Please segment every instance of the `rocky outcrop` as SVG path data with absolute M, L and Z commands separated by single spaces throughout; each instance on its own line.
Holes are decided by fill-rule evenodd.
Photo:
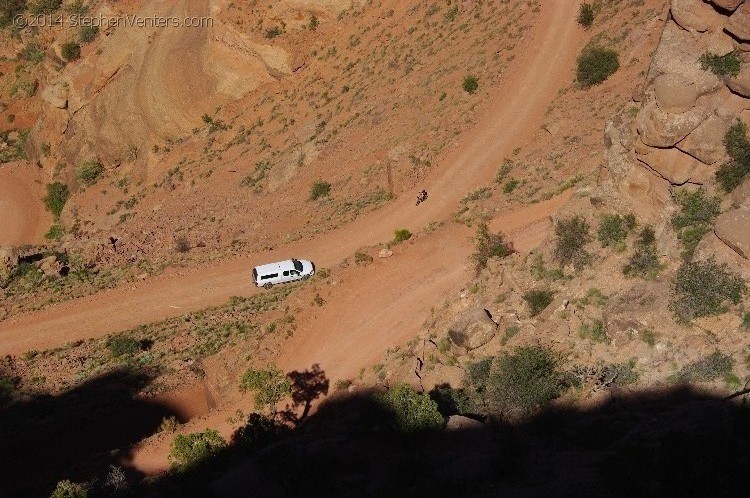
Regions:
M 699 95 L 694 83 L 683 75 L 675 74 L 665 74 L 657 77 L 654 82 L 654 91 L 658 108 L 666 112 L 673 113 L 683 113 L 689 111 L 694 106 Z
M 741 256 L 746 259 L 750 259 L 750 209 L 746 208 L 741 208 L 726 212 L 719 216 L 716 221 L 714 230 L 717 237 Z
M 726 31 L 727 31 L 737 38 L 745 42 L 750 41 L 750 3 L 745 2 L 741 5 L 733 12 L 725 26 Z
M 638 115 L 637 126 L 642 141 L 647 145 L 654 147 L 672 147 L 697 128 L 710 113 L 708 109 L 701 107 L 697 107 L 685 112 L 677 114 L 660 109 L 655 100 L 647 103 Z
M 711 22 L 710 15 L 711 7 L 707 5 L 701 0 L 671 0 L 670 9 L 674 21 L 683 29 L 704 32 L 708 30 L 711 26 Z
M 668 181 L 673 185 L 682 185 L 692 180 L 701 164 L 698 160 L 690 156 L 675 148 L 665 149 L 658 149 L 654 148 L 647 154 L 637 156 L 638 160 L 646 165 L 661 177 Z
M 750 178 L 747 178 L 742 184 L 733 191 L 731 197 L 733 205 L 739 207 L 745 207 L 750 208 Z
M 66 83 L 62 82 L 58 82 L 48 86 L 43 90 L 41 95 L 42 99 L 53 107 L 59 109 L 65 109 L 68 104 L 68 87 Z
M 738 75 L 727 80 L 727 86 L 734 92 L 746 98 L 750 97 L 750 67 L 745 64 L 741 69 Z
M 716 114 L 712 114 L 705 120 L 683 140 L 676 144 L 677 148 L 702 162 L 707 165 L 715 164 L 725 156 L 725 148 L 723 142 L 724 136 L 730 125 L 729 121 L 720 117 Z
M 451 340 L 454 344 L 469 350 L 475 349 L 482 346 L 491 340 L 494 336 L 497 329 L 497 325 L 491 318 L 487 311 L 481 308 L 475 308 L 462 313 L 450 328 L 448 333 Z
M 724 10 L 733 11 L 739 7 L 745 0 L 711 0 L 711 3 Z

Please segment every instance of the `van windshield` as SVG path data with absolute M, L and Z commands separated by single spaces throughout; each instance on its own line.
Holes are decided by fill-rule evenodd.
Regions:
M 300 272 L 304 271 L 303 270 L 303 266 L 301 262 L 295 259 L 293 259 L 293 264 L 296 270 Z

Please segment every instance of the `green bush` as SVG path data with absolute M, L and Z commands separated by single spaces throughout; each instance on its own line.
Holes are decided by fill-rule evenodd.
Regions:
M 62 225 L 58 223 L 53 223 L 48 231 L 45 235 L 45 239 L 50 240 L 57 240 L 61 238 L 65 235 L 65 231 Z
M 69 41 L 62 44 L 61 49 L 61 53 L 63 58 L 67 61 L 73 61 L 79 59 L 81 54 L 81 47 L 77 42 Z
M 684 322 L 700 317 L 719 314 L 727 310 L 727 302 L 735 304 L 740 303 L 747 290 L 746 283 L 739 275 L 729 271 L 726 264 L 719 264 L 712 260 L 702 262 L 684 262 L 677 272 L 672 283 L 672 289 L 669 307 L 679 321 Z
M 585 48 L 577 60 L 577 80 L 582 87 L 586 88 L 603 82 L 618 70 L 619 66 L 618 54 L 613 50 L 595 46 Z
M 50 496 L 50 498 L 88 498 L 89 494 L 87 489 L 82 485 L 66 480 L 64 480 L 57 483 L 57 485 Z
M 519 184 L 519 181 L 513 178 L 510 178 L 503 186 L 503 193 L 508 194 L 512 193 L 516 188 Z
M 747 135 L 747 127 L 743 122 L 738 120 L 727 131 L 724 138 L 724 145 L 730 160 L 719 168 L 716 173 L 716 177 L 717 181 L 725 191 L 730 192 L 739 186 L 750 173 L 750 142 Z
M 672 225 L 677 230 L 677 234 L 683 245 L 683 258 L 687 260 L 691 259 L 698 244 L 702 238 L 710 229 L 716 216 L 720 213 L 720 200 L 716 197 L 708 197 L 703 188 L 692 191 L 683 189 L 677 193 L 675 200 L 681 211 L 672 218 Z
M 531 317 L 537 316 L 549 306 L 552 302 L 555 294 L 550 290 L 532 290 L 527 292 L 523 296 L 523 298 L 527 303 L 529 307 Z
M 97 159 L 90 159 L 83 162 L 76 170 L 76 177 L 83 185 L 92 185 L 99 179 L 104 170 L 103 166 Z
M 270 443 L 289 430 L 286 426 L 273 418 L 257 413 L 252 413 L 248 416 L 246 424 L 236 430 L 232 437 L 232 442 L 246 448 L 251 448 Z
M 543 346 L 518 346 L 514 351 L 495 358 L 486 381 L 487 397 L 490 409 L 510 418 L 526 415 L 561 395 L 563 385 L 562 376 L 558 369 L 558 361 L 552 351 Z
M 356 265 L 361 266 L 366 265 L 373 262 L 373 257 L 366 253 L 364 253 L 357 251 L 359 252 L 355 252 L 354 259 Z
M 659 258 L 654 230 L 650 227 L 644 227 L 641 231 L 635 243 L 635 251 L 631 256 L 628 262 L 623 268 L 624 275 L 631 277 L 653 278 L 658 274 L 662 267 Z
M 79 34 L 79 39 L 81 43 L 85 43 L 87 44 L 91 42 L 95 39 L 99 32 L 99 26 L 91 26 L 85 25 L 80 27 Z
M 437 403 L 425 394 L 420 394 L 407 384 L 398 384 L 384 393 L 375 394 L 375 399 L 382 409 L 393 415 L 394 428 L 403 434 L 408 434 L 441 429 L 446 422 L 438 409 Z
M 117 334 L 108 338 L 106 346 L 111 356 L 115 358 L 124 357 L 132 357 L 141 351 L 141 343 L 137 340 L 123 334 Z
M 279 370 L 275 366 L 271 366 L 265 370 L 249 369 L 243 373 L 240 383 L 240 389 L 242 392 L 255 391 L 254 400 L 256 408 L 262 409 L 266 408 L 275 412 L 275 408 L 279 401 L 290 394 L 292 386 L 288 378 Z
M 463 388 L 453 388 L 448 384 L 441 384 L 434 387 L 429 393 L 430 398 L 437 404 L 438 411 L 445 417 L 449 417 L 453 415 L 462 414 L 469 414 L 475 412 L 475 406 L 467 390 Z
M 29 12 L 33 15 L 39 15 L 50 14 L 56 12 L 60 8 L 62 4 L 62 0 L 30 0 L 28 3 L 28 8 Z
M 487 223 L 480 223 L 478 227 L 475 239 L 476 247 L 475 253 L 472 256 L 477 274 L 486 267 L 488 262 L 492 258 L 503 258 L 513 253 L 512 245 L 505 242 L 502 234 L 490 233 Z
M 696 361 L 683 367 L 677 374 L 677 380 L 684 382 L 707 382 L 726 377 L 732 373 L 734 361 L 731 357 L 721 353 L 715 350 L 712 354 L 705 358 Z
M 742 320 L 742 327 L 747 330 L 750 330 L 750 312 L 747 312 L 743 315 Z
M 699 59 L 703 70 L 709 70 L 716 75 L 721 77 L 726 76 L 736 76 L 739 74 L 741 67 L 741 60 L 737 51 L 733 51 L 723 56 L 720 56 L 706 52 Z
M 45 52 L 41 46 L 33 41 L 26 44 L 20 55 L 23 60 L 36 63 L 43 61 L 45 56 Z
M 583 3 L 580 7 L 577 19 L 578 24 L 585 28 L 588 28 L 592 26 L 594 19 L 594 13 L 593 9 L 591 5 L 587 3 Z
M 311 187 L 310 192 L 310 200 L 316 200 L 320 198 L 329 196 L 332 185 L 330 183 L 323 181 L 315 181 Z
M 284 33 L 282 27 L 278 26 L 273 26 L 268 28 L 267 28 L 265 32 L 265 37 L 268 39 L 272 39 L 277 37 Z
M 635 228 L 636 222 L 635 216 L 631 214 L 623 216 L 616 214 L 605 214 L 602 218 L 598 231 L 598 238 L 603 247 L 614 246 L 624 241 L 627 237 L 629 232 Z
M 477 78 L 471 75 L 467 75 L 464 79 L 462 84 L 463 90 L 470 94 L 474 94 L 478 89 L 478 82 Z
M 580 326 L 579 335 L 582 339 L 587 339 L 598 342 L 610 343 L 604 324 L 601 320 L 594 320 L 589 324 L 584 324 Z
M 554 258 L 563 266 L 571 264 L 577 269 L 580 269 L 589 262 L 590 256 L 584 247 L 591 241 L 590 228 L 585 219 L 579 215 L 574 215 L 572 217 L 558 221 L 555 225 L 555 233 L 557 238 L 554 250 Z
M 221 437 L 217 431 L 210 429 L 203 432 L 176 436 L 172 443 L 169 457 L 170 461 L 179 466 L 191 466 L 200 463 L 213 456 L 226 446 L 226 441 Z
M 399 243 L 407 240 L 411 238 L 412 237 L 412 233 L 407 229 L 398 229 L 394 231 L 394 242 Z
M 56 218 L 58 219 L 69 197 L 69 191 L 67 185 L 59 182 L 56 182 L 46 185 L 46 195 L 43 200 L 46 208 Z

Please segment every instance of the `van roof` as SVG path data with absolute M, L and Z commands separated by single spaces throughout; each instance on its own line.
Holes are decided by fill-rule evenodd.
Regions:
M 289 259 L 283 261 L 262 265 L 254 267 L 258 274 L 262 275 L 281 271 L 294 270 L 293 260 Z

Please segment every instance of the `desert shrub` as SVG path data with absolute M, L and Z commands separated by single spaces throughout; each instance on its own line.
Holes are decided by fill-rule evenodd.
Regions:
M 69 191 L 67 185 L 59 182 L 55 182 L 46 185 L 46 195 L 43 200 L 46 208 L 56 218 L 58 219 L 69 197 Z
M 750 330 L 750 312 L 746 312 L 743 316 L 742 318 L 742 322 L 741 326 L 746 330 Z
M 512 193 L 516 188 L 519 184 L 519 181 L 513 178 L 510 178 L 503 186 L 503 193 L 508 194 Z
M 175 416 L 168 416 L 164 417 L 160 423 L 158 430 L 159 433 L 175 433 L 179 427 L 180 423 Z
M 588 28 L 592 26 L 594 19 L 594 12 L 591 4 L 584 3 L 580 6 L 577 18 L 578 24 L 585 28 Z
M 11 378 L 0 374 L 0 408 L 6 405 L 13 399 L 16 388 L 16 382 Z
M 441 429 L 444 425 L 445 421 L 438 409 L 437 403 L 425 394 L 420 394 L 407 384 L 398 384 L 384 393 L 375 394 L 375 400 L 383 410 L 391 414 L 393 418 L 394 429 L 405 434 L 412 434 L 425 431 Z
M 250 413 L 245 424 L 236 430 L 232 437 L 232 442 L 246 448 L 258 447 L 270 443 L 289 430 L 287 426 L 273 418 L 259 413 Z
M 716 173 L 716 177 L 717 181 L 725 191 L 730 192 L 737 188 L 750 173 L 750 142 L 747 135 L 747 127 L 743 122 L 738 120 L 727 131 L 724 138 L 724 145 L 730 160 L 719 168 Z
M 313 14 L 310 19 L 308 25 L 308 29 L 312 31 L 316 31 L 318 26 L 319 26 L 319 21 L 317 17 Z
M 192 245 L 186 236 L 182 235 L 175 238 L 174 248 L 176 252 L 180 253 L 184 253 L 188 252 L 192 249 Z
M 58 223 L 53 223 L 47 232 L 44 236 L 46 240 L 57 240 L 65 235 L 65 231 L 62 225 Z
M 75 173 L 78 180 L 85 185 L 93 185 L 100 177 L 104 170 L 103 166 L 97 159 L 88 159 L 80 164 Z
M 412 237 L 412 233 L 407 229 L 396 229 L 394 232 L 394 242 L 398 243 L 401 242 L 405 241 L 411 238 Z
M 635 250 L 628 262 L 623 268 L 624 275 L 631 277 L 638 276 L 644 278 L 654 278 L 662 268 L 657 250 L 654 230 L 650 227 L 644 227 L 639 234 L 634 244 Z
M 716 197 L 709 197 L 706 193 L 703 188 L 692 191 L 682 189 L 677 194 L 675 200 L 681 211 L 672 217 L 672 225 L 677 230 L 677 234 L 683 245 L 683 258 L 687 260 L 691 259 L 698 244 L 702 238 L 710 229 L 716 216 L 720 213 L 720 200 Z
M 273 26 L 268 28 L 267 28 L 265 32 L 265 38 L 270 39 L 272 39 L 276 37 L 282 35 L 283 31 L 282 27 L 278 26 Z
M 550 349 L 537 345 L 517 347 L 514 351 L 495 358 L 486 381 L 487 397 L 490 409 L 508 417 L 514 417 L 528 414 L 539 407 L 543 406 L 560 395 L 563 387 L 562 376 L 558 369 L 558 360 Z
M 331 187 L 332 187 L 330 183 L 323 181 L 315 181 L 311 187 L 310 192 L 310 200 L 316 200 L 323 197 L 328 197 L 330 193 Z
M 462 87 L 464 91 L 470 94 L 474 94 L 478 89 L 478 81 L 476 77 L 471 75 L 467 75 L 463 80 Z
M 137 354 L 141 349 L 141 345 L 139 341 L 134 338 L 121 334 L 117 334 L 108 338 L 106 346 L 111 356 L 116 358 L 123 357 L 131 357 Z
M 263 409 L 266 408 L 274 412 L 277 404 L 283 398 L 291 393 L 291 384 L 288 378 L 279 370 L 275 366 L 271 366 L 264 370 L 256 370 L 251 368 L 244 372 L 240 382 L 240 388 L 241 392 L 254 391 L 254 402 L 257 408 Z
M 711 355 L 684 366 L 680 370 L 677 374 L 677 380 L 684 382 L 707 382 L 726 377 L 731 374 L 734 361 L 731 357 L 721 353 L 715 350 Z
M 590 256 L 584 247 L 591 241 L 590 228 L 585 219 L 579 215 L 574 215 L 572 217 L 558 221 L 555 225 L 555 233 L 557 238 L 554 250 L 554 258 L 562 265 L 572 264 L 576 269 L 580 269 L 590 260 Z
M 605 365 L 601 372 L 600 379 L 606 382 L 608 385 L 623 386 L 637 383 L 639 377 L 637 372 L 634 370 L 635 362 L 633 361 L 626 363 Z
M 352 386 L 353 382 L 351 379 L 340 379 L 336 381 L 334 390 L 337 391 L 347 390 Z
M 713 54 L 706 52 L 699 59 L 703 70 L 709 70 L 717 76 L 736 76 L 739 74 L 741 67 L 741 61 L 738 52 L 734 51 L 722 56 Z
M 602 218 L 597 234 L 599 240 L 603 247 L 613 246 L 622 243 L 627 237 L 629 232 L 635 228 L 636 222 L 634 215 L 630 214 L 623 216 L 616 214 L 605 214 Z
M 579 329 L 579 336 L 583 339 L 588 339 L 597 342 L 609 343 L 609 339 L 604 324 L 601 320 L 594 320 L 590 323 L 581 325 Z
M 213 456 L 226 446 L 226 441 L 221 437 L 217 431 L 210 429 L 203 432 L 176 436 L 172 443 L 169 458 L 172 463 L 181 466 L 191 466 L 199 463 Z
M 60 8 L 62 4 L 62 0 L 30 0 L 28 3 L 28 8 L 29 12 L 33 15 L 37 15 L 50 14 L 56 12 Z
M 79 34 L 79 39 L 81 43 L 86 43 L 86 44 L 91 42 L 95 39 L 99 32 L 99 26 L 93 26 L 85 25 L 80 27 Z
M 37 43 L 32 41 L 26 44 L 23 50 L 21 51 L 20 56 L 25 61 L 38 63 L 44 60 L 45 53 L 42 47 Z
M 585 88 L 604 82 L 610 76 L 616 72 L 619 67 L 618 53 L 613 50 L 596 46 L 592 46 L 584 49 L 577 61 L 577 81 Z
M 493 258 L 503 258 L 509 255 L 513 252 L 511 243 L 506 243 L 502 234 L 490 233 L 487 223 L 480 223 L 475 238 L 476 249 L 472 257 L 477 273 L 486 267 L 489 260 Z
M 359 265 L 358 266 L 362 265 L 366 265 L 373 262 L 373 257 L 366 253 L 363 253 L 359 251 L 355 253 L 354 258 L 355 264 Z
M 645 329 L 640 335 L 641 339 L 650 347 L 655 347 L 657 340 L 657 335 L 655 331 L 651 329 Z
M 438 411 L 445 417 L 449 417 L 458 414 L 470 414 L 474 412 L 474 405 L 469 394 L 465 388 L 454 388 L 447 384 L 441 384 L 434 387 L 429 393 L 430 398 L 437 404 Z
M 719 314 L 727 310 L 727 303 L 739 304 L 747 290 L 746 283 L 739 275 L 729 271 L 726 264 L 719 264 L 712 260 L 703 262 L 684 262 L 677 272 L 672 283 L 672 288 L 669 307 L 679 321 L 686 322 L 699 317 Z
M 70 480 L 65 480 L 58 482 L 50 497 L 51 498 L 87 498 L 89 495 L 88 491 L 83 485 L 71 482 Z
M 523 295 L 523 299 L 527 302 L 530 312 L 530 316 L 536 316 L 549 306 L 553 300 L 554 296 L 554 292 L 550 290 L 545 289 L 543 290 L 532 290 L 527 292 Z
M 26 0 L 0 0 L 0 29 L 11 25 L 15 16 L 22 13 L 26 5 Z
M 61 54 L 63 58 L 67 61 L 73 61 L 79 59 L 81 54 L 81 47 L 77 42 L 73 41 L 69 41 L 62 44 L 61 49 Z

